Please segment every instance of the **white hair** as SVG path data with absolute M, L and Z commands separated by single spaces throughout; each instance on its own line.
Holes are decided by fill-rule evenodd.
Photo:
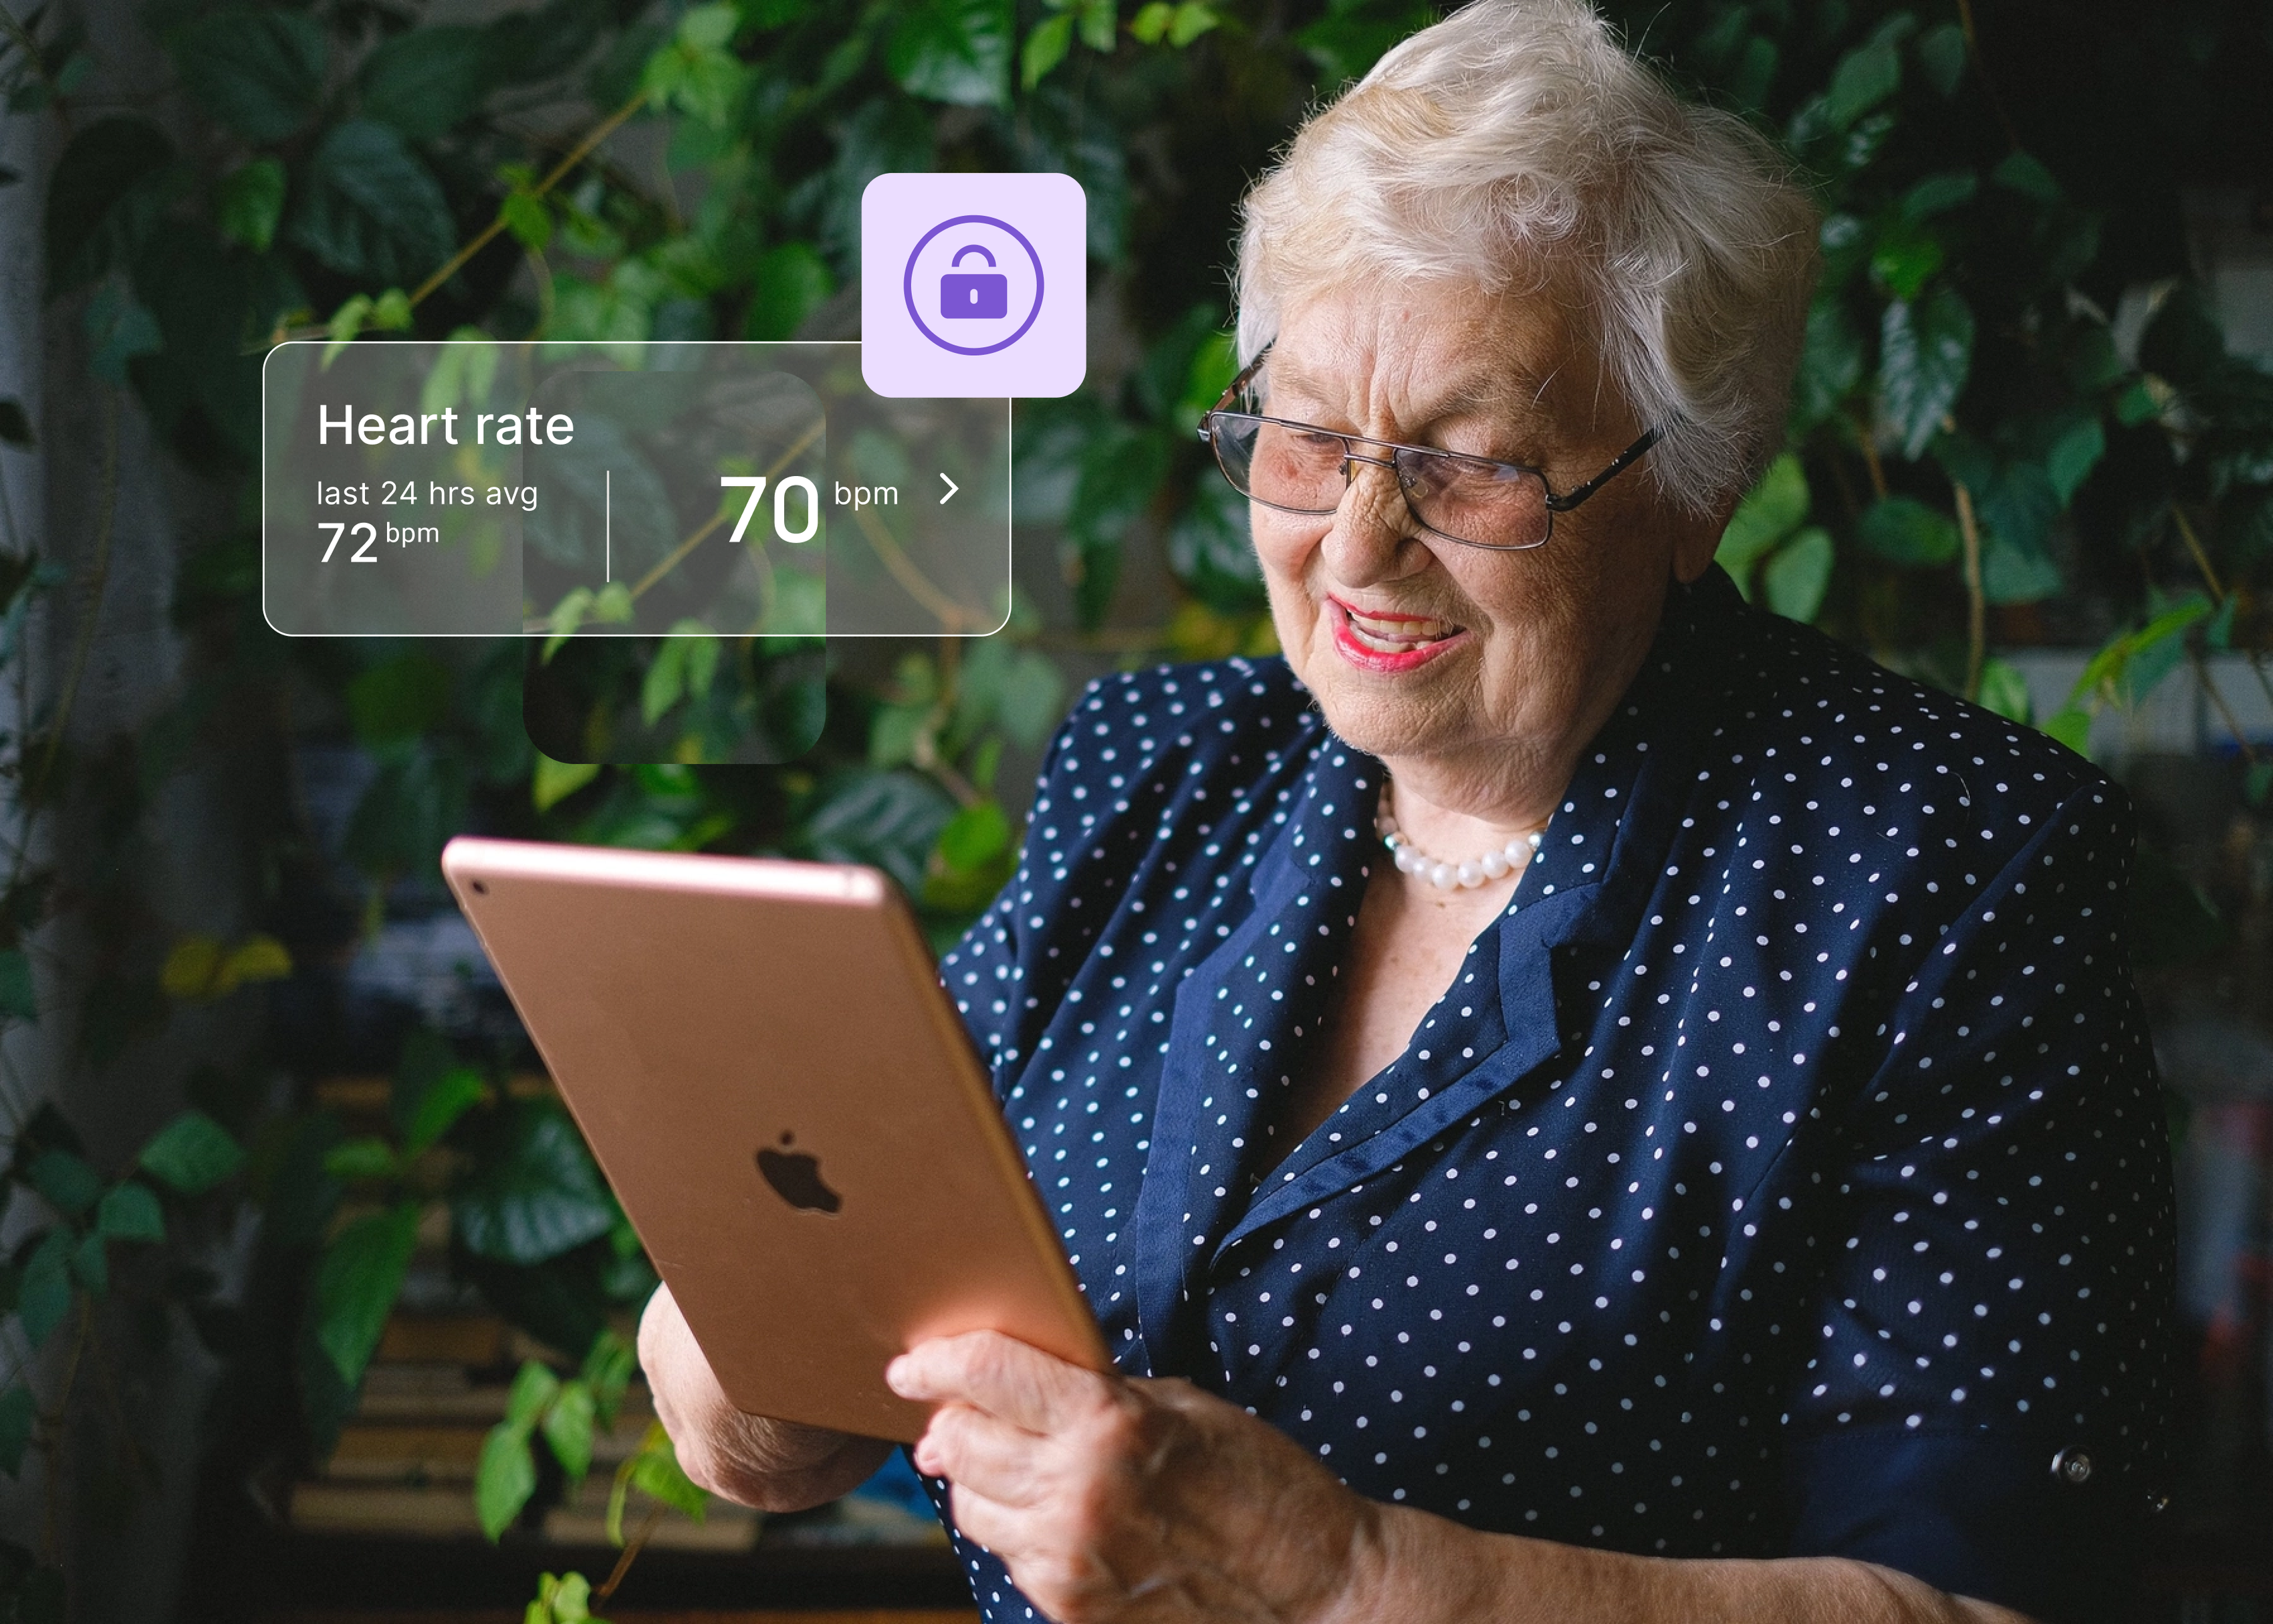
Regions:
M 1621 48 L 1602 19 L 1581 0 L 1478 0 L 1392 49 L 1356 86 L 1310 118 L 1246 199 L 1237 269 L 1238 345 L 1245 362 L 1272 341 L 1288 304 L 1363 275 L 1465 282 L 1498 291 L 1522 270 L 1577 297 L 1609 378 L 1640 425 L 1666 431 L 1644 463 L 1670 500 L 1707 513 L 1749 488 L 1778 448 L 1817 264 L 1817 211 L 1767 141 L 1736 117 L 1683 102 Z

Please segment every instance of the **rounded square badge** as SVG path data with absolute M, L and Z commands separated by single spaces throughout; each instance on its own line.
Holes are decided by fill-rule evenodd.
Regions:
M 869 389 L 886 397 L 1057 397 L 1079 387 L 1086 367 L 1086 199 L 1079 183 L 1061 173 L 884 173 L 867 184 L 862 205 L 862 371 Z

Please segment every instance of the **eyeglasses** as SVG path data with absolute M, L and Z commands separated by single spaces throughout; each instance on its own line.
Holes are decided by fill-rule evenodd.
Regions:
M 1281 511 L 1320 516 L 1336 512 L 1358 463 L 1391 469 L 1415 520 L 1431 534 L 1464 545 L 1495 550 L 1528 550 L 1549 541 L 1555 515 L 1576 508 L 1644 455 L 1662 437 L 1662 425 L 1650 428 L 1594 477 L 1561 496 L 1553 492 L 1539 468 L 1420 447 L 1377 440 L 1229 408 L 1249 392 L 1267 356 L 1267 350 L 1242 370 L 1199 425 L 1199 438 L 1211 446 L 1226 478 L 1242 496 Z M 1388 456 L 1362 455 L 1359 447 L 1386 450 Z

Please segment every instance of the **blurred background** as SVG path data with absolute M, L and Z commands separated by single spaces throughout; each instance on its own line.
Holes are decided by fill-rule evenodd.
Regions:
M 0 1110 L 8 1139 L 0 1264 L 0 1620 L 723 1618 L 769 1608 L 874 1619 L 966 1605 L 960 1578 L 904 1469 L 824 1511 L 764 1521 L 693 1491 L 650 1420 L 627 1338 L 654 1276 L 436 876 L 436 852 L 454 831 L 876 862 L 947 942 L 1008 875 L 1039 747 L 1082 682 L 1127 665 L 1273 650 L 1240 509 L 1191 435 L 1231 372 L 1226 289 L 1236 200 L 1302 114 L 1437 12 L 1396 0 L 319 0 L 304 4 L 0 0 Z M 2273 1618 L 2273 13 L 2264 0 L 1620 1 L 1611 15 L 1667 76 L 1782 142 L 1823 202 L 1825 262 L 1783 455 L 1737 515 L 1721 558 L 1753 598 L 2086 751 L 2131 788 L 2144 830 L 2132 906 L 2182 1188 L 2183 1396 L 2149 1616 L 2204 1624 Z M 278 338 L 857 338 L 859 197 L 875 173 L 941 168 L 1062 169 L 1088 192 L 1091 333 L 1084 389 L 1016 407 L 1016 601 L 992 639 L 788 640 L 285 641 L 258 608 L 259 364 Z M 826 674 L 820 741 L 784 766 L 714 765 L 782 694 Z M 601 767 L 537 755 L 523 727 L 524 696 L 566 754 L 668 763 Z

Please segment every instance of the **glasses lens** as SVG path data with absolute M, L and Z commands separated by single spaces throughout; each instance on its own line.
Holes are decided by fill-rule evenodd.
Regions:
M 1429 451 L 1400 451 L 1395 454 L 1399 476 L 1414 515 L 1430 529 L 1456 540 L 1480 546 L 1519 549 L 1540 545 L 1547 539 L 1550 520 L 1547 488 L 1540 473 L 1508 464 Z
M 1329 513 L 1339 506 L 1345 485 L 1343 468 L 1347 443 L 1338 435 L 1272 422 L 1245 414 L 1223 412 L 1212 418 L 1212 443 L 1226 477 L 1242 494 L 1271 506 L 1298 512 Z

